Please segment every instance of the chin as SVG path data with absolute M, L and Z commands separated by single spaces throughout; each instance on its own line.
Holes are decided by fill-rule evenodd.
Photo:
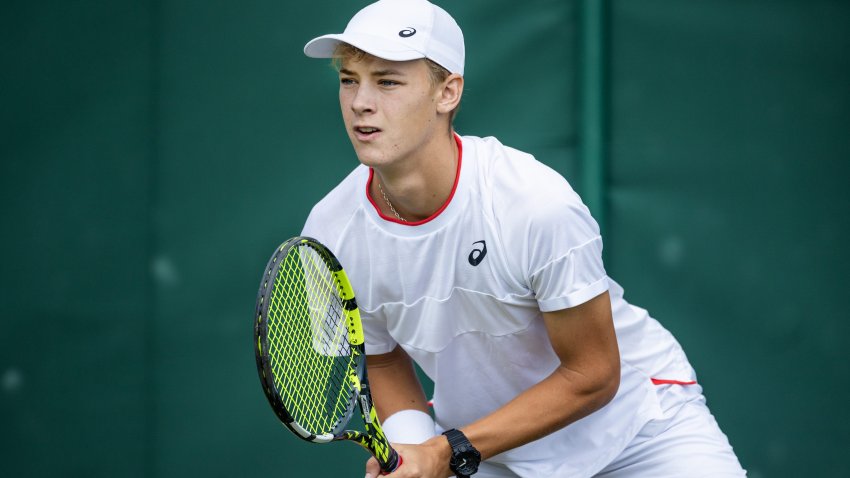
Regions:
M 379 166 L 382 162 L 376 159 L 373 154 L 364 153 L 355 148 L 355 152 L 359 162 L 365 166 L 372 167 Z
M 370 167 L 378 167 L 388 162 L 388 159 L 385 154 L 373 147 L 365 147 L 361 145 L 360 147 L 355 146 L 354 149 L 359 162 L 364 165 Z

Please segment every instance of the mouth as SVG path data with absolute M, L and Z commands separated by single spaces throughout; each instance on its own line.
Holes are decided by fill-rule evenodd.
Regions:
M 370 140 L 376 137 L 381 131 L 379 128 L 368 126 L 355 126 L 353 129 L 355 135 L 359 140 L 364 141 Z

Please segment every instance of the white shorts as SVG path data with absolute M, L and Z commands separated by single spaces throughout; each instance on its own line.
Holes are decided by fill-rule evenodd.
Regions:
M 707 477 L 718 478 L 745 477 L 746 473 L 740 464 L 727 438 L 706 406 L 704 397 L 700 394 L 697 398 L 687 402 L 672 418 L 650 421 L 620 455 L 594 477 L 599 478 L 631 478 L 638 477 L 667 478 L 690 478 Z M 482 462 L 474 478 L 515 478 L 519 476 L 502 464 Z
M 624 451 L 611 463 L 595 476 L 601 478 L 649 477 L 657 478 L 690 478 L 709 477 L 718 478 L 745 477 L 746 473 L 740 464 L 726 436 L 720 429 L 714 417 L 706 406 L 704 396 L 700 395 L 697 399 L 688 402 L 672 417 L 666 420 L 652 421 L 646 425 Z

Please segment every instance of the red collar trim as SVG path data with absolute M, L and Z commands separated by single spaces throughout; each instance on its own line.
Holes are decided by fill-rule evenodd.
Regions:
M 420 221 L 401 221 L 395 217 L 386 215 L 382 213 L 380 208 L 376 203 L 369 193 L 374 174 L 374 170 L 370 167 L 369 176 L 366 185 L 366 197 L 375 209 L 378 215 L 383 219 L 387 221 L 407 226 L 416 226 L 425 224 L 431 221 L 440 215 L 447 207 L 452 200 L 457 188 L 459 182 L 462 160 L 462 140 L 457 134 L 453 134 L 458 148 L 458 157 L 457 168 L 454 183 L 450 195 L 442 206 L 432 215 Z

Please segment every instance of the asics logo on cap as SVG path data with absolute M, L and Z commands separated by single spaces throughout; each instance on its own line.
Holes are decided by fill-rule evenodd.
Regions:
M 409 27 L 400 31 L 399 34 L 400 37 L 407 38 L 412 36 L 416 34 L 416 29 L 411 27 Z

